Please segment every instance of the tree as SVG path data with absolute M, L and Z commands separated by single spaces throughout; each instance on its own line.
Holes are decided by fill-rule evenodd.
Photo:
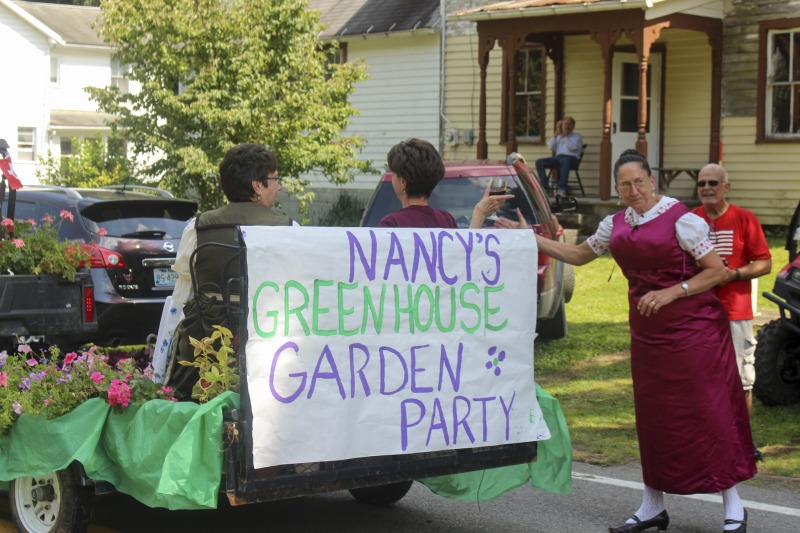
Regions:
M 36 170 L 36 177 L 44 184 L 71 187 L 100 187 L 108 185 L 130 182 L 134 173 L 134 163 L 127 159 L 124 147 L 112 141 L 108 144 L 101 138 L 83 140 L 72 138 L 73 154 L 56 157 L 48 150 L 47 157 L 40 157 Z
M 277 154 L 286 191 L 296 196 L 303 208 L 314 197 L 303 191 L 307 183 L 298 177 L 304 172 L 318 170 L 335 183 L 349 182 L 356 170 L 366 171 L 370 165 L 355 159 L 362 139 L 339 134 L 356 112 L 348 102 L 354 83 L 366 78 L 362 64 L 327 65 L 319 39 L 319 12 L 309 9 L 305 0 L 102 0 L 102 34 L 117 50 L 117 59 L 129 68 L 128 78 L 141 84 L 141 91 L 123 95 L 116 88 L 88 89 L 101 110 L 121 117 L 111 126 L 126 135 L 136 154 L 146 156 L 151 162 L 144 168 L 145 174 L 162 178 L 161 185 L 180 195 L 194 193 L 203 209 L 221 205 L 223 198 L 217 179 L 217 167 L 225 152 L 235 144 L 246 141 L 264 143 Z
M 69 5 L 92 6 L 99 6 L 101 0 L 29 0 L 36 3 L 68 4 Z

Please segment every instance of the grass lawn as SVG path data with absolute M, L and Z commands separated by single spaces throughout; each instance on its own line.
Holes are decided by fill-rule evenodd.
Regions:
M 572 439 L 575 460 L 599 464 L 617 464 L 638 460 L 629 358 L 629 334 L 627 318 L 627 282 L 610 257 L 606 256 L 576 270 L 576 289 L 573 299 L 567 306 L 569 333 L 564 340 L 535 343 L 536 380 L 559 400 L 565 415 Z M 755 400 L 752 421 L 754 438 L 766 459 L 759 464 L 760 476 L 784 476 L 800 478 L 800 404 L 787 407 L 766 407 Z M 759 292 L 772 289 L 775 275 L 788 261 L 782 238 L 769 239 L 773 257 L 773 273 L 760 279 Z M 772 310 L 777 306 L 760 296 L 758 308 Z

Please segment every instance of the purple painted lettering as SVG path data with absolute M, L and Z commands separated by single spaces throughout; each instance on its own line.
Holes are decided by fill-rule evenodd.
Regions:
M 380 364 L 380 378 L 381 386 L 380 391 L 382 395 L 392 395 L 404 389 L 409 380 L 407 363 L 405 361 L 400 352 L 390 347 L 383 346 L 379 348 Z M 395 390 L 389 391 L 387 389 L 387 361 L 386 354 L 392 354 L 399 362 L 401 366 L 403 374 L 402 382 Z
M 287 397 L 280 395 L 276 389 L 275 384 L 275 373 L 279 357 L 285 349 L 290 349 L 294 350 L 296 356 L 300 350 L 296 343 L 290 341 L 280 346 L 273 357 L 270 372 L 269 384 L 271 393 L 276 400 L 282 403 L 292 403 L 302 392 L 305 386 L 307 377 L 305 372 L 289 374 L 290 378 L 301 377 L 301 383 L 294 393 Z
M 420 400 L 412 399 L 403 400 L 401 403 L 401 418 L 400 422 L 401 438 L 401 448 L 404 452 L 408 446 L 408 429 L 418 425 L 422 420 L 425 414 L 425 409 L 424 405 Z M 409 418 L 408 408 L 411 404 L 418 408 L 418 416 L 415 421 L 411 422 Z
M 369 231 L 371 243 L 370 257 L 368 262 L 361 244 L 357 237 L 352 232 L 347 231 L 349 245 L 350 265 L 350 273 L 349 282 L 353 282 L 355 278 L 355 254 L 357 250 L 363 267 L 369 281 L 373 281 L 375 278 L 377 251 L 377 239 L 373 230 Z

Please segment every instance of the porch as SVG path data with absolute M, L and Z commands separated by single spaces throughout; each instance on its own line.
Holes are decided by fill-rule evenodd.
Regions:
M 503 153 L 519 152 L 532 164 L 538 158 L 551 155 L 546 145 L 557 121 L 569 115 L 576 120 L 576 129 L 588 146 L 580 168 L 586 198 L 578 198 L 581 210 L 603 212 L 603 201 L 616 206 L 612 172 L 613 163 L 624 149 L 635 148 L 647 157 L 664 191 L 681 200 L 692 200 L 696 194 L 695 184 L 698 170 L 706 163 L 722 161 L 722 146 L 720 141 L 722 44 L 722 3 L 714 1 L 660 2 L 655 7 L 643 1 L 590 0 L 578 3 L 567 0 L 530 0 L 493 4 L 452 13 L 450 20 L 477 21 L 477 61 L 476 145 L 447 147 L 447 157 L 456 159 L 468 149 L 473 157 L 500 159 Z M 445 110 L 448 117 L 459 117 L 459 93 L 454 81 L 444 89 L 454 103 Z M 460 43 L 451 39 L 451 58 L 457 58 Z

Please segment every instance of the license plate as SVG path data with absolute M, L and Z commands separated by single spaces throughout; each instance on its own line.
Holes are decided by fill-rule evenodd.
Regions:
M 178 273 L 168 268 L 154 268 L 155 286 L 158 287 L 174 287 L 178 278 Z

